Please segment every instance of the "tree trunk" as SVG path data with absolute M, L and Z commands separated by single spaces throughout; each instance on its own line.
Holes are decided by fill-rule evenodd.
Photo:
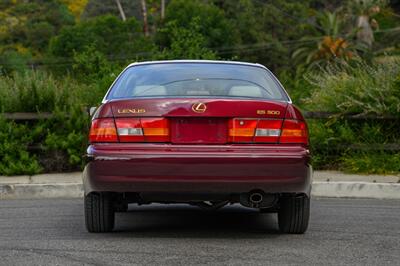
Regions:
M 357 35 L 357 39 L 368 46 L 369 47 L 371 47 L 374 40 L 374 36 L 373 31 L 369 22 L 369 16 L 363 15 L 362 15 L 357 18 L 357 26 L 358 30 Z
M 143 31 L 145 36 L 149 36 L 148 22 L 147 15 L 147 9 L 146 2 L 145 0 L 141 0 L 142 11 L 143 21 Z
M 126 18 L 125 13 L 120 2 L 120 0 L 115 0 L 116 3 L 118 7 L 121 17 L 123 21 L 126 21 Z
M 165 0 L 161 0 L 161 20 L 164 20 L 165 16 Z

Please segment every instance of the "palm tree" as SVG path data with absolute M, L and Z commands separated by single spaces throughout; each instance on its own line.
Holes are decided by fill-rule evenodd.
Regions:
M 317 15 L 317 26 L 320 37 L 315 44 L 314 39 L 310 39 L 311 42 L 304 42 L 302 46 L 293 52 L 292 57 L 307 64 L 324 63 L 333 62 L 339 58 L 348 61 L 357 55 L 356 49 L 350 41 L 352 36 L 348 33 L 345 32 L 345 25 L 343 22 L 341 17 L 335 12 L 325 12 Z M 302 40 L 307 41 L 307 37 Z

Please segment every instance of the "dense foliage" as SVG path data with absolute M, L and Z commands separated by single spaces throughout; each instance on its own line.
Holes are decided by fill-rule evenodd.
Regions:
M 310 98 L 306 101 L 307 107 L 316 110 L 324 110 L 337 113 L 374 114 L 378 116 L 391 116 L 400 117 L 400 89 L 399 85 L 400 77 L 400 60 L 396 60 L 392 62 L 388 62 L 374 66 L 370 66 L 363 63 L 352 66 L 346 65 L 332 66 L 323 70 L 317 74 L 310 74 L 309 81 L 314 88 Z
M 400 172 L 400 153 L 392 145 L 399 145 L 400 77 L 400 2 L 395 0 L 356 0 L 336 1 L 314 0 L 299 1 L 289 0 L 168 0 L 163 14 L 160 0 L 100 0 L 6 0 L 0 2 L 0 112 L 50 112 L 55 115 L 50 119 L 33 122 L 14 122 L 0 117 L 0 175 L 27 174 L 78 169 L 82 167 L 87 140 L 88 119 L 85 108 L 99 103 L 108 87 L 124 66 L 134 61 L 170 59 L 218 59 L 257 62 L 266 65 L 278 75 L 296 104 L 305 110 L 337 113 L 331 119 L 309 121 L 315 168 L 340 169 L 353 172 L 382 173 Z M 379 118 L 390 117 L 394 119 L 362 120 L 348 120 L 342 117 L 349 113 L 357 115 L 371 115 Z M 143 14 L 143 1 L 147 11 Z M 121 4 L 122 10 L 117 7 L 117 1 Z

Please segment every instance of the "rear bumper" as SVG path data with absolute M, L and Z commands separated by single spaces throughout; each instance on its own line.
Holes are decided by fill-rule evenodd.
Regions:
M 312 171 L 308 149 L 300 146 L 285 145 L 180 145 L 158 144 L 95 144 L 88 147 L 88 156 L 90 160 L 84 169 L 84 189 L 86 194 L 94 191 L 123 192 L 185 193 L 199 193 L 222 194 L 244 193 L 252 190 L 259 189 L 267 193 L 304 193 L 309 195 L 311 186 Z

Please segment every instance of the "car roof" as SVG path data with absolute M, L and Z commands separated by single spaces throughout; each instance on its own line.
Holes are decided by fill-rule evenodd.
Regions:
M 133 66 L 143 65 L 156 64 L 180 63 L 202 63 L 221 64 L 226 64 L 243 65 L 259 67 L 266 69 L 267 69 L 265 66 L 258 63 L 253 63 L 237 61 L 216 60 L 162 60 L 160 61 L 151 61 L 135 62 L 128 65 L 127 68 Z

